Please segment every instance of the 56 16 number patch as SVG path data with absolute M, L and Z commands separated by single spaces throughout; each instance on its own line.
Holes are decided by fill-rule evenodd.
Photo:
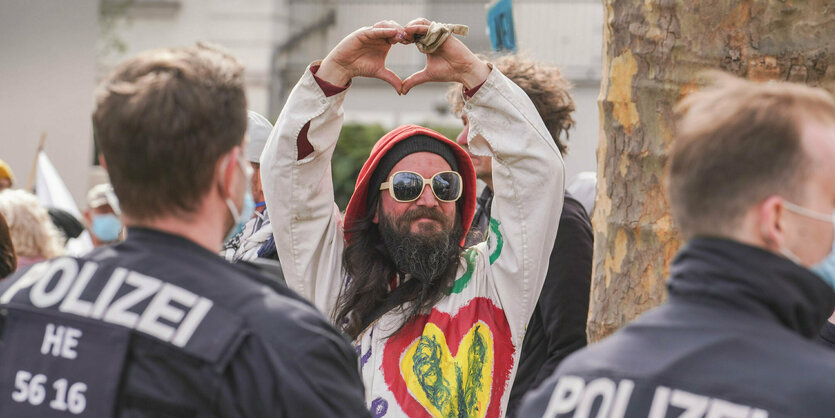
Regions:
M 81 318 L 70 318 L 37 311 L 9 306 L 4 327 L 4 340 L 15 342 L 0 346 L 0 417 L 97 417 L 112 416 L 117 388 L 127 349 L 129 330 L 123 328 Z

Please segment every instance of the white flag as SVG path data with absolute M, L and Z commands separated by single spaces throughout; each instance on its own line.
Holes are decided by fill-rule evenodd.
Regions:
M 40 151 L 38 155 L 36 175 L 36 195 L 42 206 L 58 208 L 68 212 L 80 220 L 83 219 L 81 214 L 73 198 L 59 174 L 44 151 Z M 92 242 L 86 230 L 78 238 L 69 240 L 66 247 L 67 252 L 71 255 L 80 255 L 92 249 Z
M 55 207 L 67 211 L 79 219 L 81 219 L 81 214 L 73 198 L 59 174 L 44 151 L 40 151 L 38 155 L 36 178 L 36 195 L 41 204 L 45 207 Z

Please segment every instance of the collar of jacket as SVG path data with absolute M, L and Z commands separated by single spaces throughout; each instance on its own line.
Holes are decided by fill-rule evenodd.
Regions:
M 671 267 L 671 274 L 667 285 L 671 299 L 683 298 L 731 307 L 776 321 L 807 338 L 816 336 L 835 306 L 835 292 L 817 275 L 787 259 L 764 249 L 725 239 L 715 238 L 694 238 L 685 244 L 676 256 Z
M 128 227 L 125 241 L 114 245 L 114 247 L 135 245 L 133 244 L 137 243 L 145 247 L 171 247 L 179 249 L 186 249 L 193 252 L 202 253 L 211 257 L 220 257 L 219 255 L 211 251 L 183 236 L 174 234 L 156 229 L 144 227 Z M 110 247 L 106 246 L 101 248 L 106 249 Z

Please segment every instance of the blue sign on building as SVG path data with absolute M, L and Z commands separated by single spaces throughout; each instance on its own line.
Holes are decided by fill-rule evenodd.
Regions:
M 493 49 L 497 51 L 506 50 L 516 52 L 516 42 L 512 11 L 512 0 L 499 0 L 487 10 L 487 25 Z

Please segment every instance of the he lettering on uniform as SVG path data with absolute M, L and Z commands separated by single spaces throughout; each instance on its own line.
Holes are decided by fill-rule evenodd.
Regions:
M 75 328 L 62 326 L 49 323 L 46 327 L 43 342 L 41 346 L 41 354 L 50 354 L 54 356 L 60 356 L 67 359 L 72 359 L 76 358 L 77 354 L 74 349 L 78 344 L 80 338 L 83 334 L 81 330 Z

